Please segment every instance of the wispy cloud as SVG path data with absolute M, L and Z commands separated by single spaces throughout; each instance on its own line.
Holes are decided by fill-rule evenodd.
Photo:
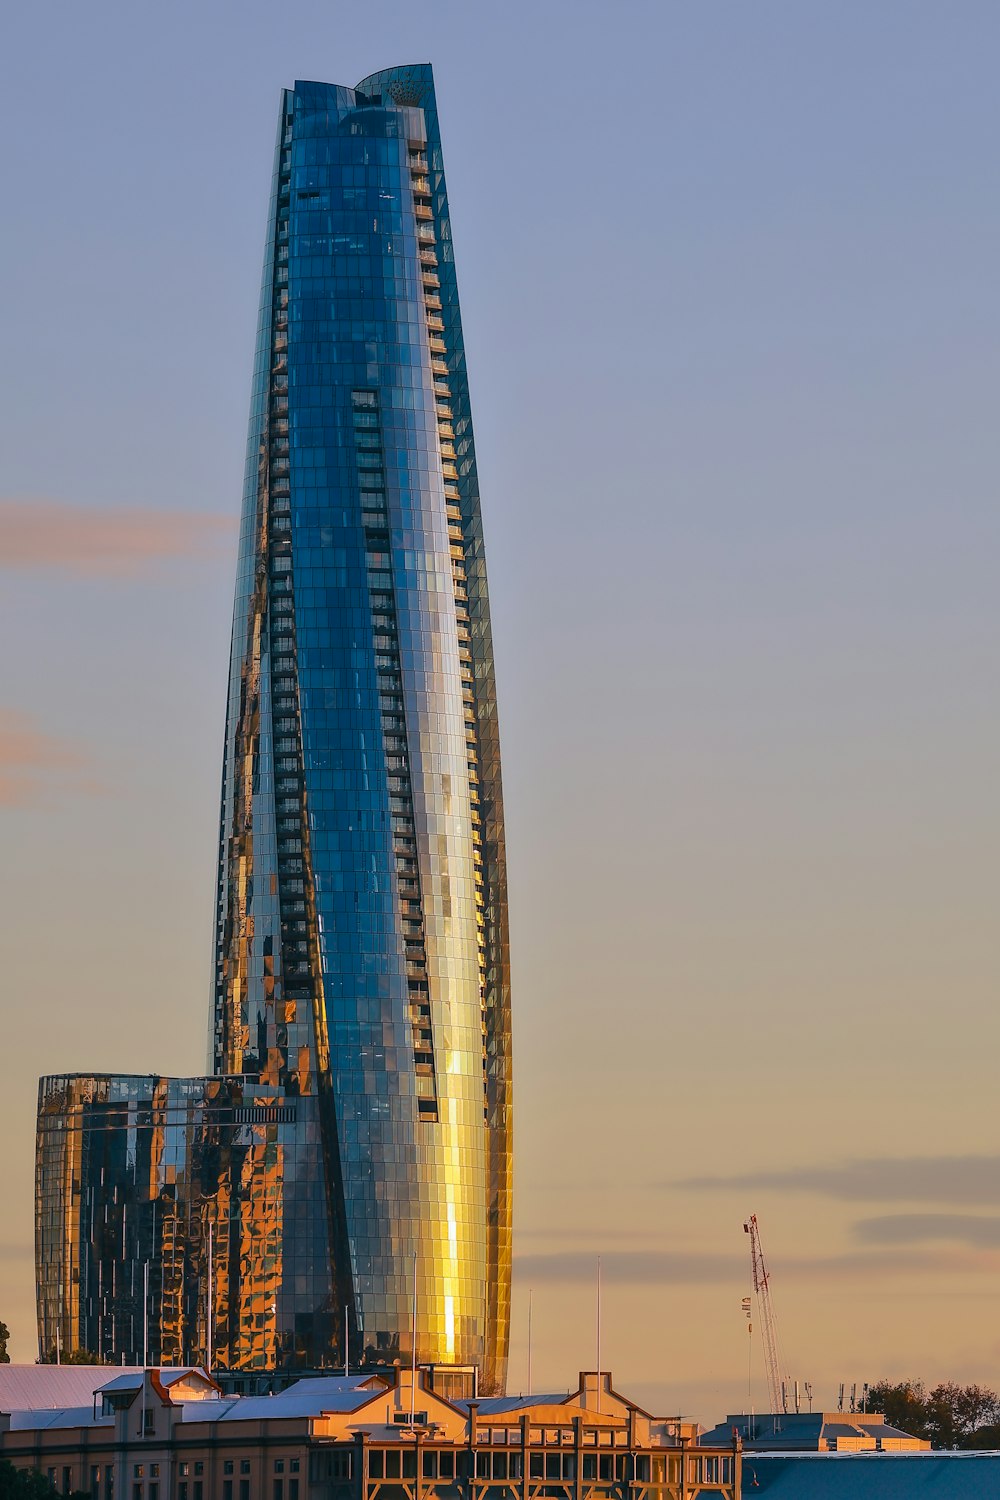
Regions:
M 230 548 L 235 528 L 235 518 L 174 510 L 73 505 L 51 500 L 0 499 L 0 567 L 19 570 L 54 569 L 85 576 L 134 576 L 159 561 L 210 556 Z
M 886 1215 L 863 1219 L 854 1224 L 854 1233 L 863 1243 L 892 1245 L 924 1243 L 938 1241 L 952 1241 L 975 1247 L 994 1249 L 1000 1247 L 1000 1217 L 988 1215 L 948 1214 L 927 1213 Z
M 88 775 L 88 758 L 80 748 L 44 733 L 27 717 L 14 711 L 0 709 L 0 806 L 15 807 L 35 802 L 54 777 L 63 787 L 92 792 L 100 790 Z
M 1000 1270 L 1000 1254 L 953 1249 L 930 1251 L 849 1251 L 839 1255 L 783 1259 L 771 1268 L 784 1280 L 823 1283 L 857 1280 L 865 1282 L 882 1279 L 891 1282 L 907 1276 L 925 1276 L 930 1273 L 964 1275 L 984 1274 L 995 1277 Z M 602 1277 L 615 1284 L 640 1286 L 736 1284 L 746 1280 L 747 1264 L 745 1256 L 670 1252 L 655 1253 L 640 1250 L 602 1254 Z M 594 1253 L 568 1251 L 514 1256 L 514 1268 L 522 1284 L 569 1283 L 594 1283 L 597 1272 Z
M 994 1205 L 1000 1198 L 1000 1155 L 959 1155 L 934 1157 L 916 1156 L 898 1158 L 882 1157 L 854 1159 L 840 1165 L 809 1167 L 713 1177 L 694 1177 L 663 1185 L 701 1191 L 761 1189 L 792 1193 L 810 1193 L 846 1201 L 915 1202 L 976 1206 Z

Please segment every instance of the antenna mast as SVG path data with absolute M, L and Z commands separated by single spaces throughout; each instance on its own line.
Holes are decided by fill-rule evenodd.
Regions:
M 772 1414 L 782 1414 L 787 1412 L 787 1389 L 781 1368 L 776 1319 L 769 1288 L 769 1275 L 765 1265 L 756 1215 L 751 1215 L 748 1222 L 744 1222 L 744 1230 L 750 1237 L 751 1262 L 754 1288 L 757 1298 L 764 1349 L 764 1354 Z

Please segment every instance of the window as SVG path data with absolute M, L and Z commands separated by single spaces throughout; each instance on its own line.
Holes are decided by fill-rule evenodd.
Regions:
M 64 1466 L 62 1472 L 63 1494 L 69 1495 L 71 1488 L 71 1467 Z
M 292 1473 L 298 1473 L 300 1470 L 300 1459 L 296 1458 L 292 1458 L 290 1461 L 290 1469 Z
M 194 1471 L 196 1476 L 203 1474 L 204 1469 L 204 1465 L 203 1461 L 195 1461 Z
M 234 1460 L 224 1460 L 223 1469 L 224 1474 L 229 1475 L 233 1474 L 234 1470 Z
M 178 1487 L 178 1500 L 188 1500 L 188 1483 L 185 1481 L 180 1481 Z
M 250 1481 L 246 1479 L 241 1479 L 240 1484 L 240 1500 L 250 1500 Z
M 179 1463 L 179 1474 L 184 1477 L 189 1476 L 189 1464 L 186 1460 Z
M 233 1479 L 225 1479 L 223 1482 L 223 1500 L 233 1500 Z
M 193 1500 L 203 1500 L 203 1480 L 195 1480 L 194 1485 L 194 1489 Z
M 289 1500 L 299 1500 L 299 1479 L 292 1477 L 289 1482 Z
M 273 1500 L 284 1500 L 283 1494 L 284 1486 L 282 1479 L 278 1478 L 273 1480 Z
M 249 1474 L 251 1469 L 250 1460 L 245 1458 L 240 1460 L 240 1474 Z
M 142 1478 L 144 1474 L 144 1466 L 141 1464 L 135 1464 L 133 1472 L 135 1478 Z
M 275 1459 L 274 1466 L 275 1473 L 284 1473 L 285 1464 L 283 1459 Z
M 159 1486 L 157 1481 L 149 1485 L 148 1490 L 148 1495 L 147 1500 L 158 1500 L 158 1496 Z

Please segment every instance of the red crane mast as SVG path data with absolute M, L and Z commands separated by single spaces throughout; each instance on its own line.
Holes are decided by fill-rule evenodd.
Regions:
M 772 1412 L 778 1414 L 787 1412 L 787 1388 L 782 1369 L 776 1318 L 769 1289 L 769 1276 L 764 1259 L 756 1214 L 751 1216 L 744 1224 L 744 1230 L 750 1237 L 750 1245 L 754 1291 L 756 1295 L 763 1338 L 765 1363 Z

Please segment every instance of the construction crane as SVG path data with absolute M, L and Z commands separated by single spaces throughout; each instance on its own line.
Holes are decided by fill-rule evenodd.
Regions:
M 787 1386 L 782 1370 L 776 1319 L 769 1290 L 769 1276 L 765 1264 L 756 1215 L 751 1215 L 748 1221 L 744 1223 L 744 1230 L 750 1237 L 753 1284 L 757 1300 L 764 1347 L 764 1353 L 772 1413 L 777 1414 L 787 1413 Z

